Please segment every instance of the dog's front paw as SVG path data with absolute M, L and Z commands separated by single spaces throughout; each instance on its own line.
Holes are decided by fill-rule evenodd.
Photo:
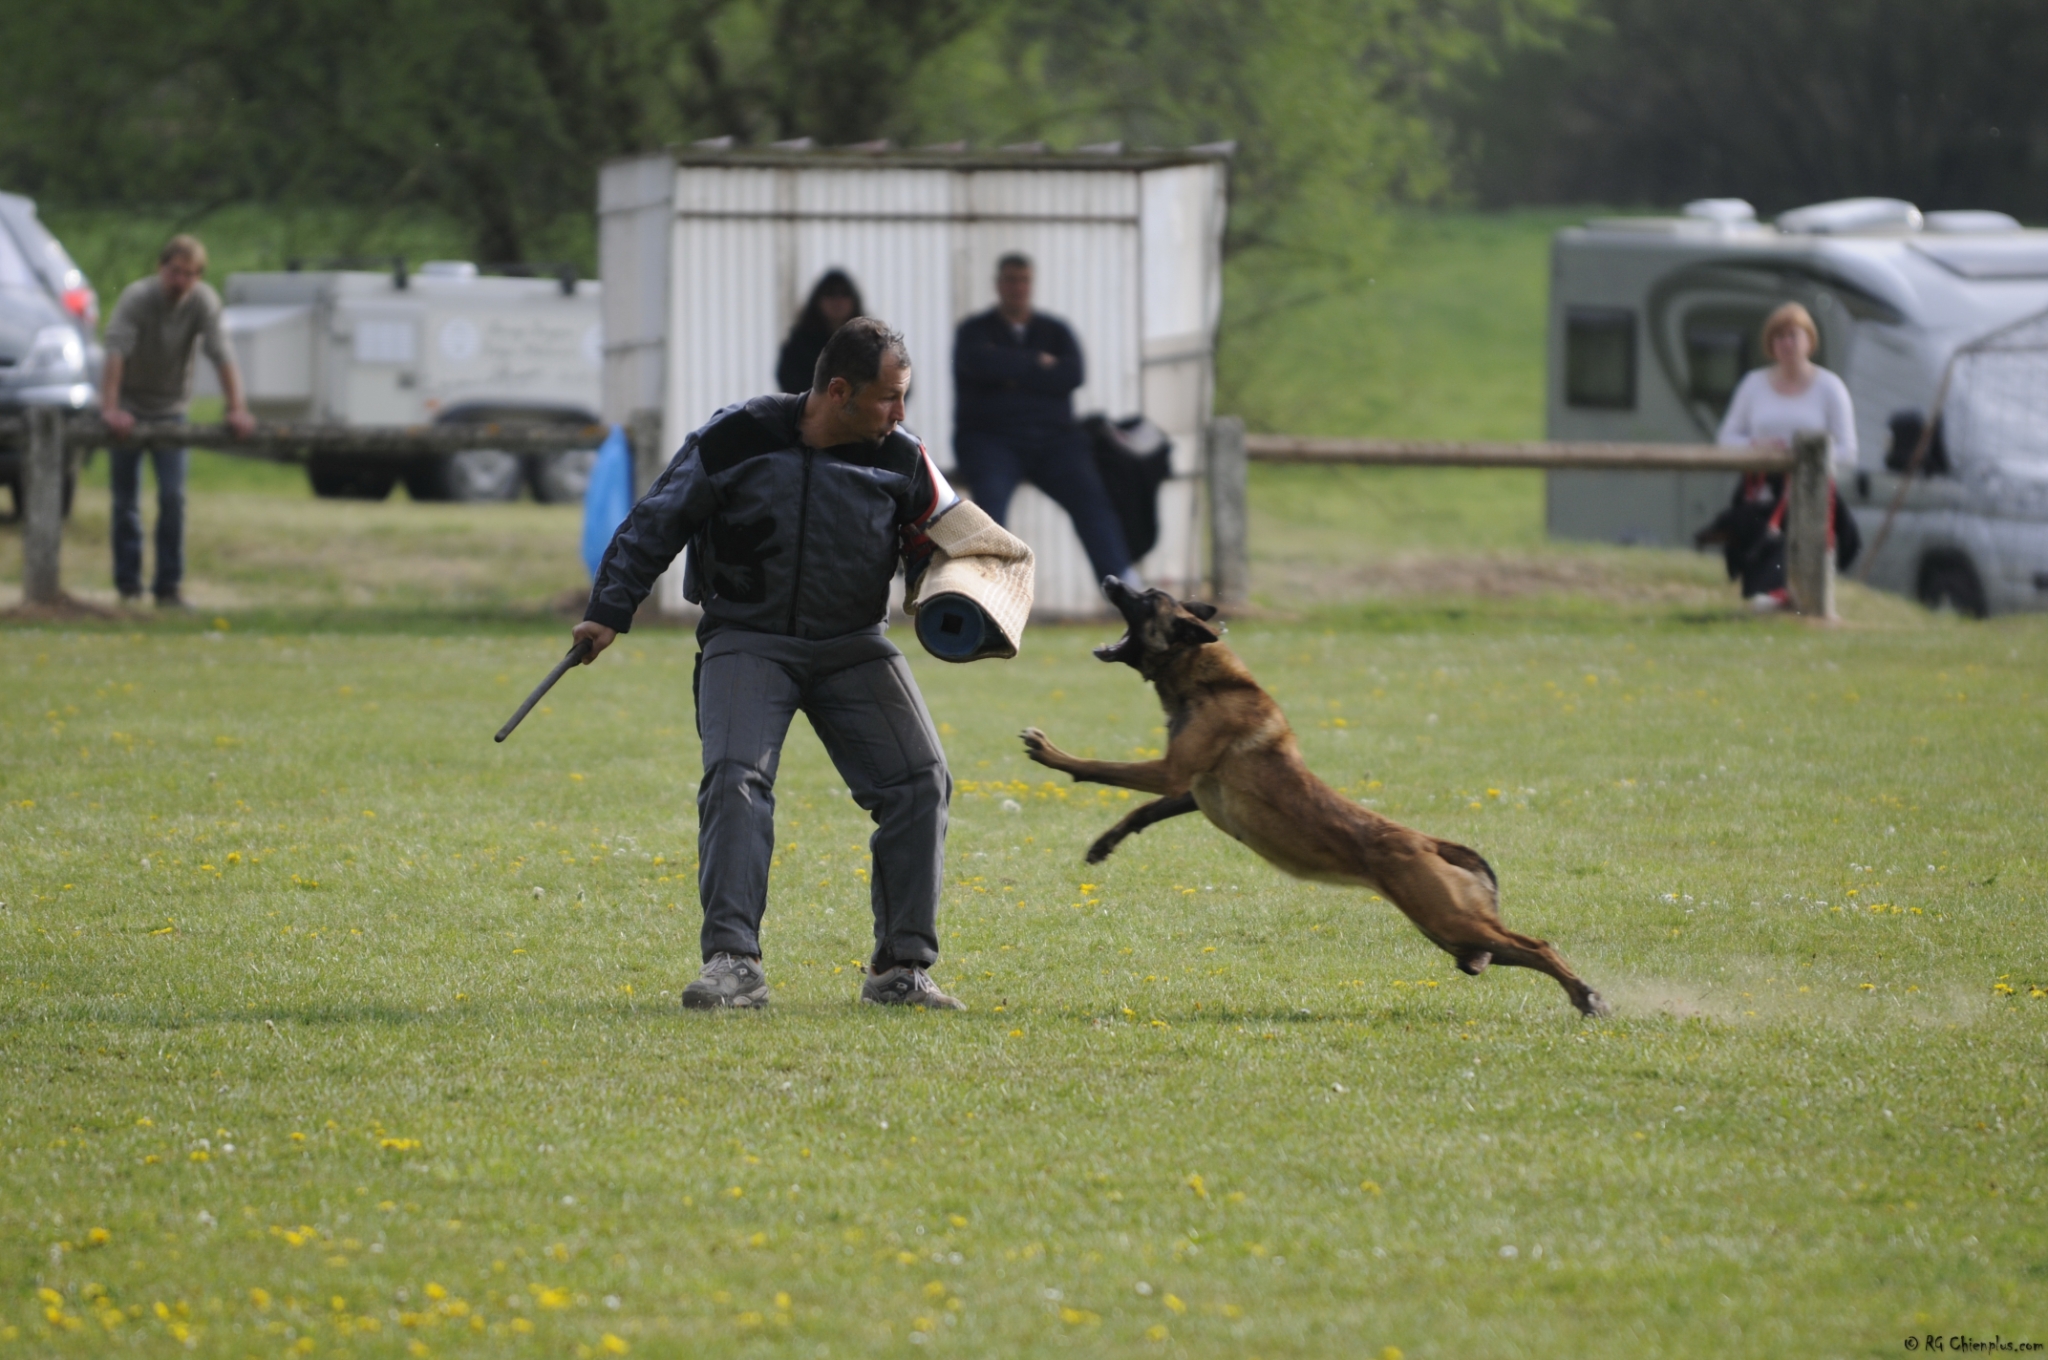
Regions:
M 1613 1013 L 1611 1005 L 1596 992 L 1588 989 L 1582 1001 L 1577 1006 L 1582 1014 L 1591 1017 L 1610 1017 Z
M 1049 738 L 1039 729 L 1032 727 L 1023 730 L 1020 735 L 1028 757 L 1041 764 L 1050 764 L 1048 754 L 1053 748 Z
M 1105 833 L 1091 845 L 1085 856 L 1085 864 L 1097 865 L 1107 860 L 1120 842 L 1121 838 L 1112 833 Z

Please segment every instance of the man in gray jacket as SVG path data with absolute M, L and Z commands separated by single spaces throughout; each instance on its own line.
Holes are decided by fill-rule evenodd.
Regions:
M 222 327 L 222 299 L 203 279 L 208 257 L 201 241 L 182 233 L 163 246 L 156 273 L 125 288 L 114 309 L 103 338 L 106 355 L 101 385 L 102 420 L 117 439 L 130 433 L 137 421 L 183 421 L 189 399 L 194 349 L 201 349 L 215 366 L 226 401 L 225 420 L 237 434 L 248 435 L 254 422 L 244 402 L 239 373 Z M 147 450 L 116 445 L 110 453 L 113 510 L 111 528 L 116 586 L 124 603 L 139 602 L 142 588 L 141 463 L 146 454 L 154 463 L 159 496 L 153 593 L 159 606 L 182 607 L 183 543 L 187 450 L 180 447 Z
M 703 608 L 694 685 L 704 773 L 698 794 L 703 971 L 682 993 L 689 1008 L 760 1007 L 769 1000 L 758 941 L 773 850 L 773 790 L 782 745 L 795 712 L 805 713 L 857 803 L 873 817 L 871 892 L 876 947 L 860 997 L 867 1002 L 960 1010 L 928 977 L 939 953 L 936 925 L 951 779 L 936 731 L 904 657 L 884 634 L 891 581 L 901 560 L 914 578 L 932 551 L 924 530 L 959 501 L 916 437 L 901 427 L 912 368 L 902 337 L 874 318 L 856 318 L 827 341 L 808 393 L 761 397 L 720 411 L 695 432 L 617 531 L 601 562 L 584 619 L 573 632 L 599 653 L 631 625 L 635 610 L 681 549 L 689 547 L 683 591 Z

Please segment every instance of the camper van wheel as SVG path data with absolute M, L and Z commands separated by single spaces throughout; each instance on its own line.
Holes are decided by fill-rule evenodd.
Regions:
M 584 498 L 597 457 L 596 450 L 575 450 L 550 454 L 534 455 L 527 460 L 526 474 L 536 500 L 545 503 L 580 503 Z
M 345 457 L 316 456 L 308 462 L 309 481 L 316 496 L 323 498 L 339 498 L 378 501 L 387 498 L 397 479 L 396 471 L 387 466 L 367 465 Z
M 1933 553 L 1924 560 L 1919 573 L 1917 594 L 1921 602 L 1931 609 L 1951 608 L 1959 614 L 1980 619 L 1988 615 L 1987 603 L 1980 578 L 1968 558 L 1956 553 Z
M 514 500 L 519 496 L 523 479 L 521 461 L 516 455 L 496 450 L 469 450 L 451 455 L 425 459 L 406 472 L 405 481 L 409 494 L 417 501 L 485 502 Z

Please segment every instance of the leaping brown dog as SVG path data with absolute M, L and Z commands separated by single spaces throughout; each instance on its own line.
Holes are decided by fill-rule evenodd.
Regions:
M 1606 1015 L 1610 1009 L 1548 943 L 1507 929 L 1499 919 L 1497 878 L 1483 857 L 1468 848 L 1402 826 L 1338 794 L 1307 769 L 1283 712 L 1209 625 L 1217 609 L 1206 603 L 1180 603 L 1159 589 L 1137 593 L 1111 577 L 1103 589 L 1129 625 L 1125 637 L 1094 652 L 1101 661 L 1127 663 L 1155 686 L 1167 718 L 1168 742 L 1163 760 L 1125 763 L 1086 760 L 1064 753 L 1035 727 L 1021 733 L 1031 760 L 1074 777 L 1160 796 L 1135 809 L 1091 845 L 1085 860 L 1103 862 L 1125 838 L 1168 818 L 1199 810 L 1215 825 L 1291 876 L 1369 888 L 1391 901 L 1467 975 L 1477 975 L 1491 963 L 1535 969 L 1556 978 L 1581 1014 Z

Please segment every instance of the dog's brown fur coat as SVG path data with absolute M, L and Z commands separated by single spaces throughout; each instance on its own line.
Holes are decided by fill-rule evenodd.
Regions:
M 1183 606 L 1160 590 L 1136 594 L 1112 580 L 1104 587 L 1130 624 L 1125 638 L 1096 652 L 1102 660 L 1129 663 L 1156 687 L 1168 720 L 1169 741 L 1163 759 L 1131 763 L 1085 760 L 1063 752 L 1035 727 L 1022 733 L 1029 758 L 1075 778 L 1160 795 L 1127 815 L 1091 846 L 1086 861 L 1099 864 L 1125 839 L 1155 822 L 1195 810 L 1282 870 L 1300 878 L 1369 888 L 1395 904 L 1431 941 L 1453 956 L 1461 970 L 1476 975 L 1491 963 L 1536 969 L 1557 979 L 1582 1014 L 1605 1015 L 1609 1008 L 1548 943 L 1507 929 L 1499 919 L 1497 881 L 1488 863 L 1473 850 L 1402 826 L 1340 795 L 1308 770 L 1284 714 L 1208 624 L 1213 606 Z

